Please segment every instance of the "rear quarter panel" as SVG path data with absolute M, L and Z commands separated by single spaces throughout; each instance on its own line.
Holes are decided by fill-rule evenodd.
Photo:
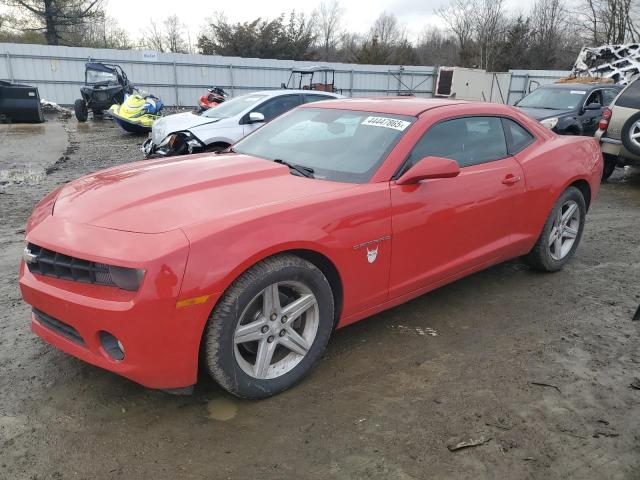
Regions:
M 611 106 L 612 114 L 606 133 L 606 137 L 621 140 L 621 130 L 628 119 L 638 111 L 637 109 L 618 106 L 614 104 Z
M 521 231 L 517 233 L 516 239 L 525 253 L 532 248 L 540 233 L 552 207 L 564 190 L 577 181 L 587 181 L 591 198 L 587 200 L 590 205 L 598 194 L 603 167 L 602 154 L 596 141 L 590 137 L 572 137 L 552 135 L 517 154 L 516 158 L 522 166 L 525 178 L 525 203 L 528 207 L 525 221 L 520 224 Z

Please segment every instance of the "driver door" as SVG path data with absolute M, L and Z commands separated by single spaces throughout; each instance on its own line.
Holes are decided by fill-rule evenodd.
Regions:
M 602 114 L 603 107 L 602 90 L 595 90 L 590 93 L 584 105 L 581 115 L 582 119 L 581 119 L 583 134 L 591 136 L 596 132 L 597 126 Z M 595 110 L 589 110 L 585 108 L 591 105 L 600 105 L 600 108 Z
M 448 282 L 449 278 L 510 257 L 513 252 L 513 233 L 517 230 L 523 210 L 524 177 L 518 162 L 508 154 L 501 118 L 473 116 L 446 120 L 431 127 L 415 145 L 408 159 L 410 165 L 428 156 L 438 156 L 456 160 L 461 168 L 458 177 L 428 180 L 415 185 L 391 185 L 392 219 L 392 256 L 389 298 L 398 297 L 430 286 Z

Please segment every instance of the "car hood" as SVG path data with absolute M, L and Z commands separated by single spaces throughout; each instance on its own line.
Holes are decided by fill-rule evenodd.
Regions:
M 189 112 L 183 112 L 162 117 L 154 122 L 152 128 L 152 133 L 151 138 L 156 145 L 160 143 L 168 135 L 175 132 L 188 130 L 195 127 L 202 125 L 223 122 L 227 119 L 212 118 L 206 117 Z
M 546 109 L 540 108 L 518 107 L 523 112 L 537 120 L 541 120 L 546 118 L 562 116 L 566 114 L 570 113 L 570 111 L 561 109 L 560 110 Z
M 286 166 L 262 159 L 238 154 L 218 155 L 203 154 L 138 162 L 100 171 L 71 182 L 61 189 L 54 207 L 54 216 L 66 219 L 72 222 L 125 231 L 144 233 L 158 233 L 257 210 L 263 207 L 271 207 L 302 198 L 354 187 L 349 184 L 294 176 Z

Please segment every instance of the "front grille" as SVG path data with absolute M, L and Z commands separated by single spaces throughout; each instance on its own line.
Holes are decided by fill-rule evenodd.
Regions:
M 110 286 L 116 286 L 111 276 L 108 265 L 85 260 L 65 255 L 30 243 L 27 248 L 33 256 L 35 260 L 27 264 L 30 272 L 46 276 L 86 283 Z
M 78 332 L 75 328 L 40 311 L 34 308 L 33 312 L 38 322 L 51 330 L 80 345 L 84 345 L 85 342 Z

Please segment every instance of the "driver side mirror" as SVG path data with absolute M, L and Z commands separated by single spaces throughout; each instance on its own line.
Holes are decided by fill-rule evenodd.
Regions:
M 257 123 L 264 122 L 265 118 L 263 114 L 259 112 L 250 112 L 249 114 L 248 123 Z
M 460 169 L 457 163 L 453 160 L 440 157 L 431 156 L 423 158 L 419 161 L 401 176 L 395 183 L 399 185 L 405 185 L 416 184 L 423 180 L 429 179 L 446 178 L 450 178 L 459 175 Z
M 599 110 L 603 107 L 602 106 L 600 103 L 593 103 L 585 106 L 584 110 L 586 111 Z

